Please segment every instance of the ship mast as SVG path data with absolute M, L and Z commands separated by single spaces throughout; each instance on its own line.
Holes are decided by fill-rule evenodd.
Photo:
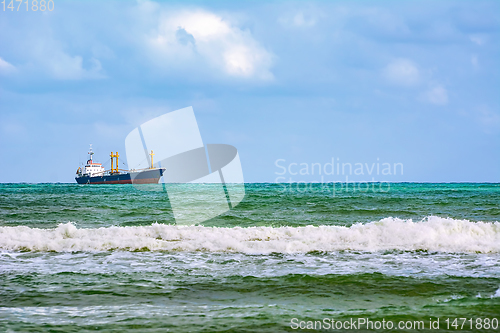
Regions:
M 92 163 L 93 157 L 94 152 L 92 150 L 92 144 L 90 144 L 90 148 L 88 153 L 90 156 L 90 160 Z

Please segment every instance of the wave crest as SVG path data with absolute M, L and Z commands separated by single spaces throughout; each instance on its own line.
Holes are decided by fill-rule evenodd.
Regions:
M 113 227 L 93 229 L 79 229 L 71 223 L 61 224 L 56 229 L 41 229 L 22 226 L 12 227 L 0 227 L 0 249 L 8 250 L 71 252 L 80 251 L 108 251 L 113 250 L 136 251 L 195 251 L 218 252 L 236 252 L 252 254 L 281 253 L 304 253 L 316 251 L 327 252 L 343 250 L 368 251 L 400 250 L 405 251 L 413 251 L 417 250 L 458 253 L 467 252 L 494 253 L 500 252 L 500 222 L 475 222 L 432 216 L 420 221 L 404 220 L 396 218 L 386 218 L 379 221 L 365 224 L 356 224 L 349 227 L 333 226 L 224 228 L 220 227 L 182 226 L 155 224 L 148 226 L 124 227 Z

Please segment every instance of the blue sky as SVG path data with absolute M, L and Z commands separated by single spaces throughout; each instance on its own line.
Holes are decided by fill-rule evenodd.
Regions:
M 53 12 L 0 11 L 0 141 L 4 158 L 0 168 L 0 182 L 73 182 L 76 169 L 85 158 L 89 143 L 93 144 L 97 159 L 106 163 L 110 150 L 125 154 L 124 139 L 131 130 L 149 119 L 186 106 L 193 106 L 204 142 L 231 144 L 238 148 L 246 182 L 274 182 L 282 171 L 275 163 L 287 167 L 286 181 L 321 181 L 320 175 L 303 171 L 314 162 L 324 165 L 333 159 L 353 166 L 357 163 L 369 167 L 375 163 L 404 164 L 404 174 L 377 174 L 373 179 L 379 181 L 453 182 L 457 181 L 500 182 L 500 1 L 380 1 L 256 2 L 234 1 L 196 2 L 110 1 L 56 1 Z M 349 180 L 372 180 L 365 167 L 364 175 L 350 175 Z M 325 181 L 345 180 L 345 175 L 325 175 Z

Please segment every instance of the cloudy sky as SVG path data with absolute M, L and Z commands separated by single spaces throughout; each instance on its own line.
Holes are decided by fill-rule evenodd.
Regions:
M 193 106 L 204 142 L 232 144 L 238 148 L 246 182 L 274 182 L 286 167 L 286 181 L 320 181 L 320 175 L 304 169 L 315 163 L 361 163 L 365 175 L 351 175 L 353 180 L 449 182 L 460 181 L 500 182 L 500 1 L 338 1 L 298 2 L 190 1 L 168 2 L 138 1 L 55 1 L 53 11 L 0 10 L 0 140 L 3 157 L 0 169 L 0 182 L 73 182 L 76 169 L 85 158 L 89 143 L 93 144 L 97 159 L 105 163 L 111 150 L 125 153 L 124 139 L 131 130 L 149 119 L 186 106 Z M 366 175 L 372 165 L 402 163 L 404 173 Z M 327 175 L 325 180 L 346 180 L 342 175 Z

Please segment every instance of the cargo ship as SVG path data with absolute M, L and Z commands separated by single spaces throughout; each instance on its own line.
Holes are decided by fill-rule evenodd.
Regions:
M 111 160 L 111 166 L 110 170 L 105 170 L 101 163 L 94 162 L 93 159 L 94 152 L 92 150 L 92 145 L 90 145 L 89 155 L 89 159 L 84 167 L 79 167 L 76 172 L 77 176 L 75 178 L 78 184 L 156 184 L 163 175 L 165 168 L 157 168 L 153 167 L 153 150 L 150 154 L 150 168 L 138 170 L 129 170 L 119 169 L 118 160 L 119 156 L 118 152 L 110 154 Z

